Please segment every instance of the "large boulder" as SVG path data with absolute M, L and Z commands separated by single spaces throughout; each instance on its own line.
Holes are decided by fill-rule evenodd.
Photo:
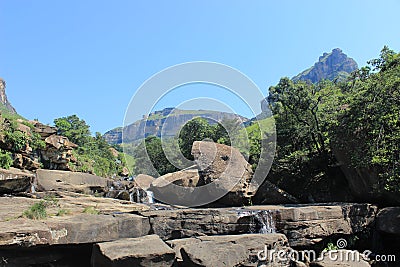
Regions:
M 18 169 L 14 168 L 11 168 L 7 170 L 5 169 L 0 169 L 0 194 L 5 194 L 21 192 L 27 191 L 31 189 L 31 185 L 33 182 L 34 178 L 34 174 L 31 173 L 27 171 L 22 171 Z
M 379 231 L 387 234 L 391 234 L 396 235 L 400 237 L 400 207 L 388 207 L 379 211 L 377 218 L 376 226 Z
M 98 176 L 86 173 L 52 170 L 38 169 L 36 172 L 36 178 L 35 185 L 39 190 L 44 191 L 49 191 L 56 190 L 67 191 L 79 193 L 94 193 L 105 192 L 107 189 L 109 184 L 111 184 L 111 180 Z
M 199 181 L 199 175 L 197 169 L 189 169 L 166 174 L 154 180 L 150 185 L 149 190 L 153 192 L 156 199 L 169 204 L 182 205 L 195 201 L 198 196 L 196 193 L 195 188 Z
M 198 166 L 200 178 L 199 181 L 198 186 L 208 186 L 207 192 L 210 199 L 218 199 L 212 204 L 216 205 L 227 206 L 239 206 L 250 203 L 250 199 L 255 193 L 256 189 L 251 187 L 250 184 L 253 173 L 250 165 L 245 159 L 238 149 L 226 145 L 205 141 L 197 141 L 193 143 L 192 152 L 191 152 Z
M 111 266 L 117 267 L 121 266 L 141 266 L 145 267 L 149 266 L 158 267 L 168 267 L 173 265 L 175 257 L 175 252 L 156 235 L 150 235 L 136 238 L 123 239 L 115 241 L 96 244 L 94 245 L 92 255 L 92 261 L 91 259 L 92 266 L 106 267 Z
M 278 204 L 286 204 L 299 203 L 298 199 L 287 192 L 281 189 L 266 179 L 263 184 L 259 187 L 254 197 L 253 198 L 253 203 L 258 204 L 256 205 L 263 204 L 261 205 Z
M 286 251 L 289 250 L 287 239 L 283 234 L 246 234 L 242 235 L 205 236 L 195 238 L 179 239 L 166 242 L 170 244 L 177 254 L 177 262 L 184 266 L 201 266 L 205 267 L 222 266 L 262 266 L 268 262 L 269 266 L 291 266 L 289 260 L 283 259 L 279 260 L 278 257 L 271 257 L 272 260 L 264 253 L 270 249 Z
M 136 186 L 140 187 L 144 190 L 148 190 L 150 187 L 150 186 L 155 179 L 155 178 L 149 175 L 144 174 L 140 174 L 135 177 L 134 182 L 136 185 Z
M 350 191 L 357 201 L 364 202 L 368 202 L 381 203 L 385 205 L 400 205 L 400 194 L 386 190 L 380 186 L 381 180 L 378 169 L 374 166 L 358 167 L 356 168 L 352 162 L 352 153 L 350 152 L 356 149 L 357 143 L 350 146 L 337 146 L 333 148 L 334 154 L 347 180 Z M 349 138 L 345 136 L 342 138 Z

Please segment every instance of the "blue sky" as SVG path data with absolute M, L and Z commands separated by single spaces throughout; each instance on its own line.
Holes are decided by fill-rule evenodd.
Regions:
M 226 64 L 240 70 L 254 81 L 266 95 L 269 86 L 276 84 L 282 76 L 293 76 L 312 65 L 323 52 L 329 52 L 337 46 L 361 65 L 365 65 L 366 61 L 377 56 L 385 44 L 396 51 L 400 50 L 400 38 L 398 13 L 400 1 L 284 1 L 172 1 L 142 1 L 128 0 L 124 1 L 78 0 L 59 1 L 29 0 L 0 0 L 0 76 L 6 80 L 9 100 L 21 115 L 29 119 L 37 118 L 42 122 L 52 124 L 54 118 L 75 114 L 87 121 L 93 131 L 104 132 L 122 124 L 126 108 L 136 89 L 149 77 L 167 67 L 189 61 L 211 61 Z M 177 96 L 161 101 L 159 107 L 176 105 L 185 100 L 185 91 Z M 213 92 L 209 87 L 208 91 L 213 97 L 229 101 L 229 97 L 218 91 Z M 237 111 L 247 116 L 246 109 Z

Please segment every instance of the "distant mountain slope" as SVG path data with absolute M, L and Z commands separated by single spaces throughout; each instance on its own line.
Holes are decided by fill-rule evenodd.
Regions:
M 324 79 L 330 80 L 332 81 L 336 79 L 342 80 L 346 78 L 352 72 L 359 68 L 355 60 L 349 57 L 345 54 L 338 48 L 334 48 L 331 53 L 324 53 L 315 64 L 311 67 L 303 71 L 297 75 L 292 78 L 293 81 L 309 81 L 313 83 L 317 83 Z M 268 114 L 269 114 L 268 103 L 266 98 L 261 101 L 261 108 L 263 113 L 259 115 Z M 267 117 L 266 115 L 263 117 Z
M 183 110 L 171 108 L 167 108 L 160 111 L 156 111 L 133 123 L 125 127 L 125 130 L 121 127 L 116 128 L 107 132 L 103 136 L 108 143 L 113 144 L 118 144 L 122 143 L 122 133 L 124 130 L 124 142 L 132 142 L 141 139 L 145 136 L 153 135 L 161 137 L 161 133 L 165 136 L 174 136 L 186 122 L 196 117 L 208 118 L 211 123 L 219 122 L 225 119 L 230 120 L 235 119 L 245 123 L 248 119 L 244 117 L 231 113 L 206 110 Z
M 17 113 L 15 109 L 8 100 L 7 97 L 5 90 L 6 86 L 6 85 L 5 81 L 1 78 L 0 79 L 0 112 L 5 113 L 15 114 Z
M 358 68 L 358 66 L 354 59 L 351 58 L 344 54 L 340 48 L 334 48 L 331 53 L 324 53 L 315 64 L 311 67 L 292 78 L 293 81 L 297 81 L 301 80 L 305 81 L 309 80 L 313 83 L 316 83 L 323 79 L 333 80 L 337 78 L 341 79 L 345 78 L 352 72 Z

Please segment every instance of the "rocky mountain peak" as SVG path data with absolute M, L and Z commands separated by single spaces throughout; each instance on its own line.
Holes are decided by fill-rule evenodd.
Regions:
M 319 57 L 319 60 L 311 67 L 292 78 L 293 81 L 297 81 L 301 80 L 306 81 L 311 81 L 312 83 L 316 83 L 323 79 L 333 80 L 336 79 L 342 79 L 346 78 L 349 74 L 358 68 L 358 66 L 354 59 L 349 57 L 339 48 L 335 48 L 329 53 L 323 53 L 323 55 Z
M 8 100 L 7 97 L 5 90 L 6 86 L 6 82 L 1 78 L 0 79 L 0 105 L 4 106 L 6 110 L 13 114 L 16 114 L 16 110 L 15 109 Z

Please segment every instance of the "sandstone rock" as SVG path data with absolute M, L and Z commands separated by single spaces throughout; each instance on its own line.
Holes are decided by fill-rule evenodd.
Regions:
M 110 241 L 122 238 L 129 238 L 147 235 L 150 230 L 149 220 L 142 216 L 128 213 L 122 214 L 120 212 L 130 212 L 141 208 L 139 205 L 129 204 L 124 204 L 125 209 L 120 201 L 115 200 L 89 197 L 76 194 L 71 197 L 66 197 L 58 198 L 58 204 L 53 206 L 48 206 L 47 211 L 48 217 L 43 220 L 33 220 L 22 217 L 23 212 L 28 209 L 34 204 L 39 202 L 39 200 L 19 197 L 0 197 L 0 246 L 6 246 L 15 245 L 28 246 L 66 244 L 84 244 L 98 242 Z M 97 215 L 82 213 L 85 207 L 92 206 L 101 213 Z M 60 208 L 70 211 L 65 216 L 54 216 Z
M 13 155 L 14 160 L 13 162 L 13 166 L 19 169 L 35 170 L 40 168 L 42 166 L 41 165 L 37 158 L 36 158 L 32 156 L 28 156 L 23 154 L 16 153 L 14 154 Z
M 57 135 L 51 135 L 45 139 L 46 144 L 54 147 L 57 149 L 59 149 L 63 147 L 67 149 L 77 148 L 78 146 L 75 144 L 69 141 L 70 140 L 66 137 Z
M 46 138 L 57 133 L 57 129 L 58 128 L 47 125 L 45 125 L 37 121 L 29 121 L 34 127 L 33 131 L 39 134 L 42 138 Z
M 125 177 L 129 176 L 130 173 L 128 168 L 127 167 L 123 167 L 121 171 L 119 173 L 120 176 Z
M 46 148 L 41 151 L 42 160 L 44 161 L 46 168 L 51 169 L 66 170 L 70 170 L 69 162 L 75 162 L 76 160 L 72 153 L 72 149 L 78 147 L 77 145 L 69 141 L 67 137 L 60 136 L 56 135 L 51 135 L 45 139 L 46 144 Z
M 310 263 L 310 267 L 370 267 L 371 265 L 364 259 L 362 254 L 357 251 L 345 250 L 336 250 L 332 251 L 326 251 L 319 257 L 323 260 L 315 261 Z
M 199 175 L 197 169 L 192 170 L 184 170 L 172 173 L 167 174 L 157 178 L 150 184 L 149 190 L 153 192 L 156 199 L 169 204 L 180 205 L 184 206 L 187 205 L 189 206 L 191 202 L 194 202 L 198 196 L 194 189 L 197 185 L 199 181 Z
M 89 193 L 102 192 L 106 191 L 108 185 L 112 182 L 108 179 L 94 175 L 86 173 L 63 171 L 52 170 L 38 169 L 36 173 L 36 185 L 39 190 L 49 191 L 54 190 L 68 191 L 72 192 L 83 193 Z
M 378 230 L 385 233 L 400 236 L 400 207 L 388 207 L 379 211 L 377 218 L 376 225 Z
M 361 232 L 371 226 L 374 222 L 377 210 L 377 207 L 369 204 L 350 204 L 343 203 L 339 204 L 304 205 L 284 206 L 252 206 L 247 209 L 256 211 L 268 210 L 273 216 L 275 223 L 276 231 L 285 234 L 289 241 L 291 247 L 305 247 L 317 244 L 324 239 L 334 234 L 353 234 Z
M 265 180 L 263 184 L 259 187 L 254 197 L 253 198 L 253 203 L 265 205 L 274 204 L 284 204 L 299 203 L 299 202 L 295 197 L 290 194 L 279 188 L 268 180 Z
M 175 255 L 174 251 L 168 246 L 156 235 L 150 235 L 146 236 L 136 238 L 124 239 L 111 242 L 100 243 L 94 245 L 91 262 L 93 266 L 116 266 L 139 266 L 148 267 L 146 266 L 163 267 L 172 266 L 174 261 Z
M 202 266 L 206 267 L 219 266 L 260 266 L 267 263 L 268 256 L 264 259 L 266 250 L 274 249 L 277 250 L 287 250 L 289 249 L 286 237 L 281 234 L 246 234 L 242 235 L 203 236 L 196 238 L 192 238 L 172 240 L 167 242 L 175 250 L 177 257 L 177 261 L 183 266 Z M 276 257 L 269 261 L 267 266 L 290 266 L 288 261 L 279 261 Z
M 206 235 L 223 235 L 242 234 L 249 233 L 255 219 L 250 216 L 239 216 L 238 211 L 231 208 L 227 209 L 185 209 L 163 210 L 154 210 L 144 211 L 140 213 L 142 216 L 149 217 L 153 232 L 165 240 L 188 237 Z
M 148 190 L 149 189 L 151 184 L 155 179 L 155 178 L 149 175 L 144 174 L 140 174 L 135 177 L 134 182 L 136 185 L 144 190 Z
M 28 172 L 24 172 L 18 169 L 12 168 L 8 170 L 4 169 L 0 169 L 0 194 L 6 194 L 13 193 L 22 192 L 30 190 L 32 184 L 34 179 L 34 175 L 32 173 Z
M 351 151 L 353 151 L 358 144 L 354 144 L 354 147 L 348 147 L 334 146 L 333 149 L 334 154 L 347 180 L 350 191 L 357 201 L 364 202 L 384 203 L 384 205 L 400 205 L 400 194 L 378 188 L 383 190 L 376 190 L 377 186 L 379 186 L 380 182 L 379 170 L 372 166 L 355 168 L 353 166 L 351 158 L 352 156 Z M 342 136 L 344 141 L 349 136 Z M 342 142 L 346 144 L 346 141 Z
M 255 194 L 255 189 L 250 187 L 250 183 L 253 174 L 249 163 L 244 158 L 238 149 L 228 146 L 211 142 L 201 141 L 197 141 L 193 143 L 192 150 L 192 154 L 198 166 L 200 178 L 198 186 L 208 185 L 208 189 L 204 190 L 203 194 L 207 192 L 210 199 L 217 198 L 218 200 L 213 203 L 217 205 L 236 206 L 240 206 L 249 203 L 251 198 Z M 222 199 L 218 197 L 223 196 Z
M 118 157 L 119 153 L 115 148 L 111 147 L 109 149 L 111 153 L 114 157 Z

